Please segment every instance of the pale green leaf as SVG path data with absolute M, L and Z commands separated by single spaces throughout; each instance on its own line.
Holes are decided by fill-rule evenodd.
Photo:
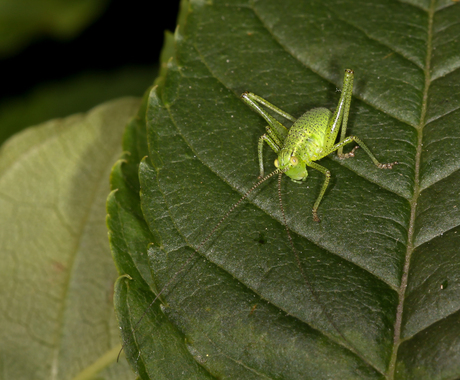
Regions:
M 125 98 L 102 105 L 85 114 L 79 114 L 51 121 L 25 131 L 8 141 L 0 151 L 0 246 L 1 256 L 0 275 L 4 282 L 0 289 L 0 365 L 3 379 L 90 379 L 96 374 L 107 379 L 124 379 L 130 376 L 126 365 L 115 363 L 120 348 L 118 328 L 112 307 L 113 285 L 117 275 L 111 259 L 105 226 L 105 201 L 109 188 L 108 178 L 113 161 L 121 154 L 120 143 L 125 124 L 133 115 L 139 104 L 137 99 Z

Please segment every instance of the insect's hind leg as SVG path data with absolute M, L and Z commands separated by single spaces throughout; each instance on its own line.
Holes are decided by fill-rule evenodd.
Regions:
M 392 169 L 392 167 L 398 163 L 397 161 L 383 164 L 379 162 L 370 150 L 364 143 L 364 142 L 355 136 L 349 136 L 343 140 L 333 146 L 330 151 L 325 154 L 325 156 L 343 147 L 345 145 L 354 142 L 366 152 L 376 166 L 380 169 Z M 355 147 L 350 153 L 338 157 L 345 158 L 354 157 L 354 151 L 359 147 Z
M 355 153 L 354 153 L 359 147 L 359 145 L 356 145 L 350 152 L 346 153 L 337 154 L 340 159 L 344 159 L 351 158 L 355 156 Z
M 297 120 L 291 115 L 277 107 L 263 98 L 253 93 L 249 92 L 246 92 L 241 95 L 242 97 L 247 99 L 248 98 L 255 102 L 259 103 L 270 109 L 278 114 L 291 121 L 294 122 Z
M 263 154 L 263 145 L 264 141 L 273 149 L 276 154 L 280 149 L 281 145 L 279 141 L 276 137 L 276 135 L 271 135 L 270 132 L 270 128 L 271 127 L 267 126 L 267 132 L 270 134 L 266 134 L 262 135 L 259 139 L 258 146 L 258 154 L 260 173 L 259 178 L 263 178 L 264 177 Z
M 295 120 L 292 116 L 279 109 L 270 103 L 266 101 L 262 98 L 252 93 L 248 92 L 244 92 L 241 96 L 242 100 L 256 112 L 266 120 L 271 130 L 266 129 L 271 136 L 276 135 L 277 141 L 284 141 L 288 134 L 288 129 L 283 125 L 276 119 L 262 108 L 259 104 L 261 104 L 274 111 L 291 120 Z

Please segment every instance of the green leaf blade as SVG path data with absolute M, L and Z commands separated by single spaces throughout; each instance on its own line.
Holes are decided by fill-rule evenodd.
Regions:
M 226 378 L 415 378 L 423 372 L 434 378 L 443 371 L 453 375 L 458 371 L 440 336 L 433 349 L 440 355 L 440 364 L 428 357 L 417 357 L 417 345 L 428 355 L 430 344 L 427 340 L 438 327 L 443 335 L 457 331 L 452 319 L 458 309 L 457 303 L 448 300 L 458 294 L 454 247 L 458 225 L 458 161 L 455 146 L 457 114 L 456 70 L 444 78 L 430 76 L 430 67 L 453 69 L 456 51 L 449 49 L 445 62 L 435 62 L 433 27 L 443 16 L 448 3 L 406 1 L 390 3 L 292 2 L 287 5 L 276 1 L 227 3 L 193 1 L 180 19 L 182 23 L 175 35 L 176 54 L 150 96 L 147 117 L 148 158 L 140 164 L 141 204 L 145 221 L 156 242 L 148 251 L 153 281 L 149 288 L 161 293 L 163 312 L 184 336 L 183 346 L 208 375 Z M 307 182 L 299 186 L 284 178 L 281 188 L 287 223 L 308 282 L 302 276 L 285 231 L 275 179 L 266 181 L 209 236 L 222 217 L 254 184 L 258 175 L 257 144 L 266 123 L 238 98 L 243 91 L 253 91 L 297 118 L 306 110 L 318 106 L 335 108 L 344 68 L 354 68 L 356 79 L 348 132 L 363 139 L 381 162 L 399 161 L 392 170 L 377 170 L 361 150 L 350 160 L 342 161 L 332 155 L 320 162 L 331 171 L 333 180 L 319 209 L 321 224 L 313 223 L 310 212 L 324 178 L 312 169 Z M 273 169 L 274 153 L 264 150 L 266 173 Z M 447 89 L 455 88 L 452 102 L 442 102 Z
M 111 260 L 105 226 L 105 199 L 109 190 L 107 179 L 113 162 L 120 153 L 119 143 L 125 123 L 138 106 L 138 99 L 126 98 L 102 105 L 89 112 L 51 121 L 18 134 L 3 145 L 0 154 L 0 185 L 1 241 L 2 263 L 0 270 L 4 282 L 1 291 L 2 330 L 0 336 L 2 351 L 2 371 L 5 378 L 23 379 L 76 378 L 83 373 L 87 376 L 98 374 L 114 379 L 125 377 L 130 370 L 125 364 L 115 368 L 116 353 L 119 349 L 118 330 L 112 308 L 113 283 L 117 276 Z

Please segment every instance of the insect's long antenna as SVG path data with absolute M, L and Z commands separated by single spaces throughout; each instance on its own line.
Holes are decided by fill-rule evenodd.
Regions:
M 200 244 L 196 250 L 199 251 L 206 243 L 225 220 L 252 192 L 264 182 L 275 175 L 283 172 L 279 169 L 277 169 L 272 172 L 266 176 L 261 179 L 256 183 L 240 198 L 238 202 L 233 205 L 229 210 L 220 220 L 211 231 L 207 236 Z M 174 279 L 174 275 L 172 279 Z
M 303 278 L 310 292 L 318 305 L 320 306 L 321 310 L 326 317 L 328 321 L 333 327 L 344 341 L 361 357 L 362 357 L 359 352 L 351 342 L 345 337 L 336 324 L 320 300 L 318 294 L 312 285 L 305 272 L 300 260 L 300 257 L 298 252 L 294 245 L 287 223 L 285 212 L 282 200 L 281 189 L 281 182 L 282 174 L 280 171 L 278 179 L 278 195 L 283 221 L 287 234 L 289 242 L 294 253 L 295 259 L 300 271 Z
M 185 262 L 180 268 L 171 278 L 162 289 L 158 292 L 153 300 L 146 309 L 140 318 L 135 325 L 132 331 L 134 333 L 141 322 L 147 313 L 153 305 L 161 295 L 171 284 L 177 277 L 181 272 L 183 272 L 188 265 L 193 259 L 198 251 L 206 244 L 216 231 L 227 218 L 249 195 L 264 182 L 275 175 L 278 174 L 283 175 L 284 171 L 278 168 L 272 172 L 261 179 L 252 186 L 228 211 L 220 220 L 214 227 L 206 237 L 192 253 Z M 125 345 L 124 342 L 117 357 L 117 363 Z

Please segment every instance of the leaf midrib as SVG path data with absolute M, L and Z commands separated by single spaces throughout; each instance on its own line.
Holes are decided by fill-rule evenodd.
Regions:
M 417 127 L 418 141 L 416 150 L 414 174 L 415 173 L 413 196 L 410 202 L 411 211 L 408 231 L 406 257 L 399 292 L 399 300 L 397 309 L 394 333 L 394 348 L 390 362 L 388 379 L 394 379 L 396 372 L 396 364 L 399 347 L 401 343 L 401 331 L 405 297 L 405 292 L 407 288 L 411 256 L 414 250 L 414 236 L 417 205 L 418 199 L 420 195 L 420 168 L 422 151 L 423 131 L 427 111 L 428 95 L 431 79 L 430 74 L 433 32 L 433 22 L 435 10 L 435 0 L 431 0 L 430 7 L 428 11 L 428 29 L 427 48 L 426 61 L 424 73 L 425 77 L 425 83 L 423 95 L 423 100 L 420 118 L 420 125 Z

